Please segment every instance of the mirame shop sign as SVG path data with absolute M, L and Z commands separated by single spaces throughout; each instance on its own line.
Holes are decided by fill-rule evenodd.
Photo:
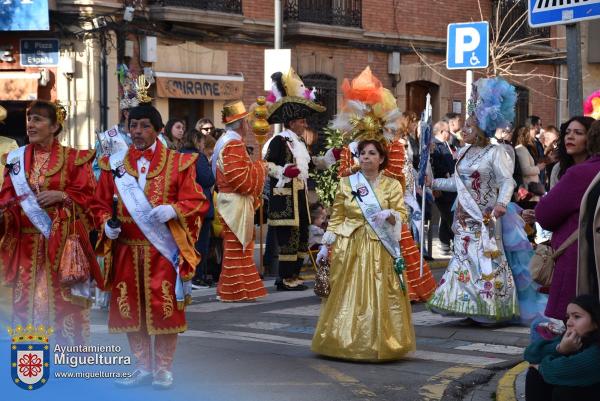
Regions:
M 187 99 L 200 99 L 229 100 L 241 98 L 243 93 L 243 84 L 244 80 L 242 76 L 222 76 L 212 75 L 190 74 L 166 73 L 156 72 L 157 93 L 159 97 Z

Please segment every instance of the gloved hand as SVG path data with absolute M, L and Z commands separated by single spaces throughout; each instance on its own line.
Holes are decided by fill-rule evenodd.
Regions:
M 149 215 L 150 218 L 161 223 L 165 223 L 170 220 L 175 218 L 177 215 L 174 209 L 171 205 L 160 205 L 153 208 Z
M 328 259 L 329 251 L 327 246 L 322 244 L 316 258 L 316 263 L 319 264 L 323 261 L 329 260 Z
M 372 216 L 372 220 L 375 225 L 377 226 L 381 226 L 392 214 L 390 209 L 384 209 L 386 210 L 381 210 L 381 211 Z
M 334 157 L 336 161 L 340 160 L 342 149 L 343 148 L 332 148 L 331 150 Z
M 117 239 L 121 231 L 121 227 L 116 228 L 112 228 L 106 223 L 105 222 L 104 230 L 106 235 L 109 239 L 113 240 Z
M 293 178 L 297 177 L 300 173 L 300 170 L 294 165 L 290 165 L 286 167 L 283 173 L 284 176 L 289 178 Z

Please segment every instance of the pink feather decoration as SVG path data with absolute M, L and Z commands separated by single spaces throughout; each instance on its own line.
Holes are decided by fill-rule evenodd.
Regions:
M 600 98 L 600 89 L 594 92 L 589 96 L 587 98 L 584 102 L 584 114 L 586 115 L 590 115 L 595 112 L 594 111 L 593 99 L 596 98 Z

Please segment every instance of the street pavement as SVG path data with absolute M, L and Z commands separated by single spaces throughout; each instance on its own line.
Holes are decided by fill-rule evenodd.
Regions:
M 363 400 L 490 400 L 496 391 L 496 385 L 506 371 L 521 361 L 523 349 L 528 343 L 528 328 L 511 325 L 500 327 L 473 326 L 460 319 L 439 316 L 428 312 L 422 304 L 413 304 L 413 320 L 417 337 L 417 351 L 400 361 L 379 364 L 347 362 L 319 357 L 311 352 L 310 344 L 319 313 L 320 301 L 311 290 L 299 292 L 276 292 L 271 278 L 264 281 L 270 292 L 267 297 L 252 303 L 223 303 L 216 300 L 215 288 L 202 288 L 193 292 L 193 304 L 187 307 L 188 331 L 180 335 L 174 369 L 175 387 L 163 394 L 170 396 L 160 399 L 184 399 L 224 401 L 229 400 L 254 401 L 308 401 L 325 400 L 340 401 Z M 106 326 L 107 311 L 93 310 L 92 343 L 120 344 L 127 350 L 125 335 L 121 334 L 108 334 Z M 439 279 L 444 269 L 434 269 L 434 275 Z

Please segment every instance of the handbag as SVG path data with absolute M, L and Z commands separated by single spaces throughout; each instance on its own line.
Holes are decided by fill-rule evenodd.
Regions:
M 315 280 L 314 293 L 321 298 L 325 298 L 329 296 L 330 292 L 329 274 L 329 270 L 330 266 L 328 261 L 323 261 L 317 266 L 317 271 L 315 275 Z
M 538 244 L 530 261 L 529 268 L 533 281 L 534 281 L 544 287 L 550 286 L 553 275 L 555 262 L 558 257 L 563 254 L 567 247 L 574 243 L 578 236 L 578 228 L 564 241 L 555 252 L 550 245 L 546 243 Z
M 59 281 L 61 285 L 69 287 L 77 283 L 83 282 L 89 279 L 90 275 L 90 264 L 82 246 L 80 237 L 76 229 L 76 219 L 75 208 L 73 205 L 73 211 L 71 216 L 73 220 L 73 231 L 68 233 L 61 257 L 59 268 Z M 71 224 L 67 225 L 70 229 Z

